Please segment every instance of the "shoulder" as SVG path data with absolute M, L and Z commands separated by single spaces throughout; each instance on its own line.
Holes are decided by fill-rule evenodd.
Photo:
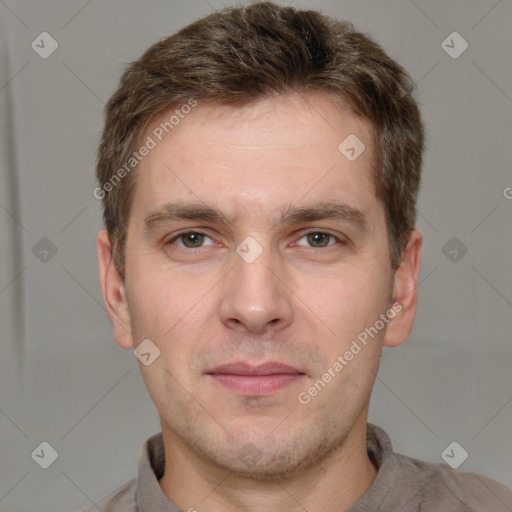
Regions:
M 103 512 L 137 512 L 138 510 L 136 499 L 136 477 L 106 496 L 98 502 L 83 510 L 82 512 L 98 512 L 99 509 Z
M 442 463 L 431 463 L 412 458 L 396 453 L 396 461 L 402 468 L 404 472 L 415 474 L 421 482 L 417 497 L 420 506 L 419 510 L 427 512 L 431 510 L 438 510 L 439 505 L 450 506 L 450 510 L 463 512 L 486 512 L 491 510 L 495 512 L 512 512 L 512 491 L 503 484 L 478 474 L 458 471 Z
M 404 512 L 437 512 L 442 509 L 452 512 L 512 512 L 512 491 L 502 484 L 478 474 L 458 471 L 446 464 L 429 462 L 407 456 L 394 450 L 391 441 L 384 430 L 372 424 L 368 424 L 367 435 L 367 446 L 369 456 L 378 469 L 377 477 L 371 487 L 353 512 L 360 512 L 378 507 L 382 511 L 397 510 Z

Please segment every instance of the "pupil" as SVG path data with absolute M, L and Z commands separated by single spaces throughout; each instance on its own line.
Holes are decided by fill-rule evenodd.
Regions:
M 327 242 L 328 242 L 328 236 L 324 233 L 317 232 L 315 233 L 310 233 L 309 236 L 309 240 L 313 245 L 318 246 L 325 246 Z
M 185 234 L 184 243 L 187 247 L 197 247 L 195 246 L 201 245 L 203 235 L 202 235 L 198 233 L 190 233 L 186 235 Z

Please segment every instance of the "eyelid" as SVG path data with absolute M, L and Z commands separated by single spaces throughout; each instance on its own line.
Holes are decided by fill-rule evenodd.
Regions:
M 319 249 L 323 248 L 332 247 L 337 243 L 342 244 L 348 243 L 348 241 L 345 237 L 335 234 L 328 230 L 318 229 L 311 229 L 309 228 L 300 232 L 296 242 L 291 245 L 300 245 L 296 243 L 306 236 L 312 233 L 318 233 L 325 234 L 333 238 L 336 242 L 336 243 L 327 245 L 328 246 L 323 247 L 305 246 L 314 249 Z
M 290 245 L 300 245 L 296 243 L 309 234 L 314 233 L 320 233 L 325 234 L 333 238 L 336 242 L 335 244 L 331 244 L 324 247 L 320 247 L 306 246 L 313 249 L 318 249 L 335 246 L 336 243 L 343 244 L 349 243 L 346 237 L 335 234 L 328 230 L 308 228 L 300 231 L 296 242 L 294 242 Z M 190 233 L 199 234 L 210 239 L 213 243 L 207 245 L 218 245 L 219 243 L 206 233 L 200 229 L 190 229 L 190 228 L 174 234 L 168 239 L 164 240 L 164 245 L 172 244 L 178 240 L 183 236 Z M 204 246 L 194 248 L 190 248 L 179 245 L 177 246 L 190 250 L 203 248 Z
M 213 243 L 207 245 L 215 245 L 216 241 L 210 236 L 206 233 L 198 229 L 188 229 L 174 234 L 169 238 L 164 240 L 164 245 L 172 244 L 178 240 L 184 235 L 192 233 L 202 235 L 210 239 Z M 204 247 L 204 245 L 200 247 L 193 248 L 189 248 L 185 246 L 177 245 L 180 247 L 189 250 L 200 249 Z

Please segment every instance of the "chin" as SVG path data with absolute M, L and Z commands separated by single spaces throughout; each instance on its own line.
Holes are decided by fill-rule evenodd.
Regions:
M 318 432 L 316 437 L 310 437 L 297 433 L 295 437 L 288 435 L 284 438 L 266 436 L 259 440 L 251 441 L 231 440 L 227 446 L 218 446 L 214 449 L 205 449 L 205 445 L 196 447 L 213 465 L 238 477 L 261 481 L 273 481 L 290 479 L 303 471 L 311 468 L 320 464 L 343 444 L 341 439 L 326 435 L 320 436 Z M 236 449 L 237 445 L 242 447 Z

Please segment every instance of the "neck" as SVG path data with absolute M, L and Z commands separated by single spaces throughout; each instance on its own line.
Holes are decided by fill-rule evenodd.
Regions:
M 165 472 L 159 483 L 163 491 L 170 500 L 183 510 L 193 512 L 233 512 L 237 511 L 260 512 L 271 510 L 279 510 L 285 512 L 303 509 L 313 512 L 338 512 L 347 510 L 356 503 L 370 487 L 377 474 L 377 469 L 369 459 L 366 447 L 366 413 L 354 425 L 338 448 L 317 463 L 292 477 L 281 480 L 264 481 L 242 477 L 219 468 L 194 454 L 162 428 L 165 451 Z

